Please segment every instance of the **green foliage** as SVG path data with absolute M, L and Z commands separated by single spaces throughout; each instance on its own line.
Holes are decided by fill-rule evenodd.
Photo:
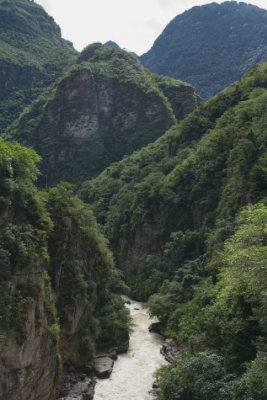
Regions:
M 262 32 L 265 28 L 267 21 L 267 11 L 249 4 L 227 1 L 221 4 L 213 3 L 195 7 L 174 18 L 167 26 L 149 51 L 140 57 L 142 64 L 155 73 L 180 79 L 190 83 L 195 87 L 198 94 L 204 99 L 208 99 L 226 87 L 241 76 L 253 66 L 267 60 L 267 47 L 262 41 Z
M 237 219 L 238 229 L 235 233 L 226 243 L 223 258 L 223 262 L 224 266 L 220 273 L 220 280 L 222 287 L 220 295 L 223 299 L 231 299 L 241 295 L 243 296 L 245 300 L 251 303 L 260 303 L 262 296 L 262 292 L 265 288 L 267 277 L 266 257 L 267 253 L 267 208 L 261 203 L 256 205 L 250 205 L 241 212 Z
M 13 329 L 18 330 L 22 333 L 24 324 L 27 318 L 28 310 L 38 297 L 40 285 L 42 284 L 41 273 L 37 267 L 37 260 L 45 264 L 47 257 L 46 238 L 51 227 L 51 223 L 42 198 L 33 185 L 33 180 L 36 180 L 38 172 L 36 164 L 40 159 L 32 150 L 24 148 L 16 143 L 5 142 L 0 138 L 0 244 L 0 275 L 1 279 L 0 290 L 0 329 L 6 330 Z
M 125 308 L 123 300 L 118 296 L 108 291 L 107 290 L 100 300 L 95 316 L 98 323 L 97 330 L 96 349 L 99 351 L 108 350 L 117 345 L 120 345 L 128 341 L 129 337 L 129 328 L 130 318 L 129 311 Z
M 161 375 L 161 399 L 222 398 L 261 399 L 265 396 L 266 316 L 266 132 L 267 101 L 266 80 L 266 63 L 252 69 L 248 74 L 217 96 L 201 106 L 178 126 L 171 129 L 157 141 L 117 163 L 110 165 L 101 175 L 89 182 L 84 183 L 80 193 L 83 199 L 92 206 L 99 221 L 103 224 L 120 263 L 129 276 L 129 284 L 134 294 L 143 300 L 149 298 L 147 303 L 152 315 L 158 316 L 162 328 L 178 341 L 179 345 L 187 354 L 183 361 L 164 369 Z M 203 371 L 201 364 L 210 366 Z
M 45 328 L 48 332 L 48 350 L 56 360 L 55 381 L 59 379 L 62 369 L 61 355 L 59 351 L 64 343 L 65 338 L 75 334 L 79 336 L 79 345 L 76 350 L 79 354 L 81 364 L 90 361 L 94 354 L 96 337 L 99 330 L 98 346 L 115 346 L 122 340 L 128 340 L 129 324 L 129 317 L 119 296 L 113 292 L 124 288 L 120 275 L 114 268 L 113 257 L 92 213 L 84 203 L 74 195 L 75 185 L 63 182 L 47 191 L 39 192 L 32 182 L 37 178 L 38 172 L 36 164 L 40 159 L 33 150 L 24 148 L 16 143 L 5 142 L 0 139 L 0 187 L 1 191 L 0 208 L 0 336 L 3 341 L 8 334 L 13 335 L 22 346 L 27 339 L 30 317 L 35 325 L 36 335 Z M 112 332 L 108 340 L 105 332 L 106 328 Z M 99 315 L 99 321 L 93 316 L 96 308 Z M 111 318 L 106 318 L 106 312 L 110 313 Z M 77 311 L 78 316 L 77 320 L 73 317 Z
M 157 373 L 161 388 L 159 396 L 158 395 L 159 400 L 212 400 L 215 398 L 219 400 L 226 399 L 222 393 L 227 387 L 227 382 L 224 376 L 223 361 L 222 357 L 210 352 L 201 352 L 191 356 L 185 356 L 181 362 L 181 360 L 170 366 L 162 367 Z
M 99 221 L 105 225 L 105 230 L 116 254 L 123 240 L 130 245 L 146 226 L 151 226 L 151 234 L 147 237 L 142 258 L 131 260 L 132 270 L 138 271 L 135 279 L 131 282 L 131 286 L 137 296 L 143 299 L 159 289 L 160 282 L 173 277 L 176 271 L 191 261 L 203 256 L 210 258 L 213 251 L 221 249 L 224 241 L 232 233 L 234 216 L 241 207 L 252 201 L 258 201 L 266 196 L 266 168 L 265 164 L 266 152 L 266 89 L 256 86 L 263 84 L 266 76 L 266 63 L 253 70 L 218 96 L 201 106 L 178 126 L 171 128 L 168 132 L 155 142 L 117 163 L 112 164 L 98 177 L 82 185 L 81 196 L 93 209 Z
M 57 293 L 56 305 L 58 312 L 62 338 L 68 337 L 73 323 L 73 315 L 78 309 L 82 314 L 79 323 L 79 336 L 80 344 L 79 348 L 80 358 L 86 362 L 92 358 L 94 354 L 95 340 L 97 349 L 105 349 L 110 348 L 128 339 L 129 331 L 129 315 L 119 295 L 114 293 L 124 289 L 119 273 L 114 267 L 112 254 L 108 248 L 107 242 L 102 235 L 94 217 L 88 206 L 79 199 L 74 193 L 75 187 L 69 183 L 61 182 L 57 187 L 50 189 L 47 195 L 47 204 L 54 227 L 49 237 L 48 248 L 50 258 L 49 273 L 51 277 L 53 290 Z
M 42 90 L 57 78 L 65 67 L 73 63 L 75 58 L 76 53 L 71 44 L 61 38 L 60 28 L 55 23 L 52 17 L 48 16 L 44 9 L 35 3 L 24 0 L 0 0 L 0 48 L 1 52 L 0 63 L 1 76 L 0 83 L 1 87 L 0 102 L 0 131 L 3 131 L 9 124 L 15 120 L 26 105 L 27 105 L 42 92 Z
M 49 238 L 48 248 L 50 257 L 49 274 L 52 279 L 52 284 L 55 291 L 58 292 L 57 301 L 61 325 L 68 324 L 68 313 L 75 308 L 78 301 L 84 305 L 95 304 L 97 300 L 97 294 L 104 290 L 105 286 L 111 277 L 113 266 L 113 262 L 112 255 L 108 249 L 106 242 L 100 233 L 94 217 L 86 205 L 73 194 L 73 185 L 61 182 L 57 187 L 50 189 L 48 196 L 47 207 L 49 208 L 51 217 L 54 224 L 54 229 Z
M 267 249 L 266 244 L 267 208 L 262 204 L 248 206 L 241 211 L 236 220 L 236 229 L 234 233 L 225 243 L 224 250 L 219 256 L 221 264 L 218 281 L 215 285 L 210 281 L 202 281 L 194 287 L 194 295 L 189 302 L 183 303 L 177 295 L 166 311 L 166 319 L 174 308 L 176 310 L 172 313 L 176 321 L 176 328 L 170 316 L 168 320 L 169 328 L 172 321 L 172 334 L 189 349 L 189 362 L 195 362 L 195 352 L 208 349 L 219 351 L 224 367 L 223 379 L 228 379 L 225 373 L 235 372 L 236 377 L 232 377 L 228 388 L 215 389 L 216 398 L 229 399 L 264 399 L 266 395 L 266 303 L 266 267 Z M 186 381 L 182 371 L 184 360 L 177 364 L 178 368 L 174 365 L 160 372 L 162 383 L 162 398 L 169 399 L 167 389 L 169 381 L 175 382 L 170 388 L 171 396 L 179 392 L 177 386 L 182 387 Z M 161 294 L 152 296 L 149 302 L 152 312 L 161 316 L 161 311 L 156 305 L 165 305 L 162 287 Z M 200 374 L 205 386 L 209 384 L 209 375 L 201 366 Z M 194 398 L 201 393 L 201 384 L 197 393 L 192 393 L 190 398 Z M 164 297 L 171 299 L 171 292 L 170 287 Z M 215 383 L 221 385 L 221 381 L 216 378 Z M 197 378 L 189 377 L 195 382 Z M 180 398 L 188 398 L 183 394 Z
M 41 169 L 43 174 L 40 180 L 40 185 L 54 184 L 64 180 L 76 183 L 80 183 L 96 175 L 113 162 L 122 159 L 125 154 L 129 154 L 153 141 L 198 105 L 198 99 L 191 86 L 169 78 L 160 78 L 148 72 L 132 54 L 115 47 L 107 47 L 97 43 L 86 47 L 79 57 L 76 64 L 64 72 L 60 79 L 37 99 L 6 132 L 8 136 L 34 148 L 43 158 Z
M 267 370 L 266 353 L 259 353 L 256 358 L 256 359 L 252 361 L 247 370 L 246 373 L 241 376 L 241 378 L 236 379 L 232 382 L 230 387 L 231 399 L 236 400 L 264 400 L 267 395 Z

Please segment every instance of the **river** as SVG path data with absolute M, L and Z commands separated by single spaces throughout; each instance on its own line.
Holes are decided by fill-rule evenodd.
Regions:
M 95 388 L 94 400 L 151 400 L 152 396 L 148 392 L 152 389 L 152 385 L 155 379 L 152 374 L 162 365 L 168 364 L 160 353 L 160 348 L 163 342 L 162 337 L 155 333 L 150 333 L 148 330 L 149 325 L 156 320 L 149 318 L 148 310 L 142 308 L 142 303 L 130 300 L 131 304 L 126 304 L 130 311 L 133 322 L 133 328 L 130 337 L 130 343 L 128 352 L 118 356 L 118 360 L 115 361 L 113 371 L 109 379 L 102 380 L 98 379 Z

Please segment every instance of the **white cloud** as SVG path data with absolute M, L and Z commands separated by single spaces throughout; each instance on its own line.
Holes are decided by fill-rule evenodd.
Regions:
M 196 5 L 201 5 L 209 3 L 215 0 L 102 0 L 34 0 L 45 8 L 50 15 L 52 15 L 61 28 L 63 37 L 73 42 L 75 47 L 80 50 L 90 43 L 98 41 L 104 42 L 112 40 L 118 43 L 121 47 L 126 48 L 139 54 L 146 52 L 152 45 L 157 37 L 175 16 Z M 245 1 L 263 8 L 267 8 L 267 0 L 245 0 Z M 219 4 L 225 0 L 216 0 Z
M 157 19 L 150 19 L 146 21 L 146 25 L 148 28 L 149 29 L 153 31 L 153 32 L 157 32 L 162 26 L 161 22 Z

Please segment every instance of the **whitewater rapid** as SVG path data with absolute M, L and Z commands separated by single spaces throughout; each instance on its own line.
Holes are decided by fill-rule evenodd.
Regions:
M 132 331 L 130 335 L 130 343 L 128 352 L 118 356 L 118 360 L 115 361 L 113 371 L 109 379 L 102 380 L 98 378 L 95 388 L 94 400 L 150 400 L 154 397 L 148 392 L 151 391 L 154 380 L 153 373 L 162 365 L 168 364 L 160 353 L 160 347 L 162 346 L 163 340 L 161 336 L 155 333 L 150 333 L 148 329 L 149 325 L 156 320 L 149 317 L 148 309 L 142 308 L 142 303 L 126 299 L 130 301 L 130 304 L 126 304 L 130 311 L 133 324 Z

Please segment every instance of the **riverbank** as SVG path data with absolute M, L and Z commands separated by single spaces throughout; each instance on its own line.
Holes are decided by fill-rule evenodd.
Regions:
M 67 400 L 151 400 L 156 394 L 157 389 L 155 386 L 153 373 L 162 365 L 167 364 L 166 357 L 169 348 L 163 336 L 156 332 L 149 330 L 149 327 L 156 322 L 156 318 L 150 318 L 148 309 L 143 308 L 143 303 L 132 300 L 124 295 L 125 305 L 130 311 L 132 319 L 132 327 L 129 344 L 124 344 L 114 351 L 108 354 L 99 355 L 94 360 L 94 371 L 88 374 L 82 373 L 81 374 L 69 373 L 65 374 L 61 383 L 57 391 L 57 400 Z
M 128 352 L 118 356 L 118 360 L 114 364 L 113 371 L 109 379 L 105 380 L 97 379 L 97 383 L 95 387 L 95 393 L 94 400 L 152 400 L 151 390 L 155 379 L 153 373 L 162 365 L 167 363 L 160 351 L 164 341 L 163 337 L 157 333 L 149 332 L 149 326 L 156 320 L 150 318 L 148 310 L 143 308 L 142 303 L 125 298 L 126 304 L 130 311 L 133 323 Z

